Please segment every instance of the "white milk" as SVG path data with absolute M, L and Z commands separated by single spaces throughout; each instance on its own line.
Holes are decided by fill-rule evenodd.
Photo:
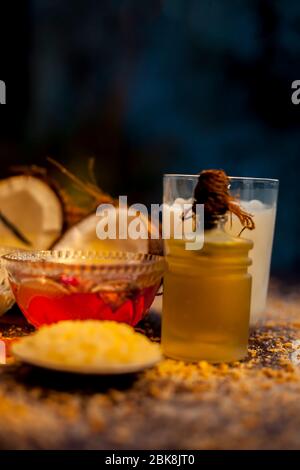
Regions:
M 255 229 L 252 231 L 245 229 L 240 237 L 253 240 L 254 246 L 249 255 L 253 263 L 249 270 L 252 277 L 251 315 L 250 323 L 253 325 L 262 318 L 266 305 L 272 249 L 276 212 L 276 206 L 268 206 L 257 200 L 253 200 L 248 202 L 241 201 L 241 205 L 245 210 L 253 215 L 253 219 L 255 223 Z M 237 217 L 232 215 L 232 225 L 229 219 L 226 225 L 226 230 L 232 235 L 237 236 L 240 232 L 242 227 Z

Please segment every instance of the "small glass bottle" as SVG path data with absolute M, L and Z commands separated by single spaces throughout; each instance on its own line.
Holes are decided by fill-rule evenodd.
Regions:
M 242 359 L 247 353 L 250 311 L 251 285 L 251 277 L 247 270 L 251 262 L 248 255 L 253 246 L 251 241 L 229 235 L 224 228 L 227 217 L 223 215 L 215 217 L 215 221 L 204 234 L 204 247 L 200 250 L 190 251 L 185 249 L 185 240 L 171 239 L 166 241 L 166 251 L 167 269 L 164 279 L 164 287 L 162 333 L 162 347 L 165 355 L 179 360 L 190 361 L 229 362 Z

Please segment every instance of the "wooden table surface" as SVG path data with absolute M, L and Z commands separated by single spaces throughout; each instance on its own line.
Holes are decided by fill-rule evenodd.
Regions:
M 300 340 L 300 289 L 284 292 L 275 286 L 269 302 L 265 323 L 251 332 L 248 357 L 244 361 L 228 365 L 222 364 L 215 366 L 202 362 L 195 364 L 186 364 L 171 360 L 165 360 L 157 367 L 139 375 L 120 378 L 81 377 L 50 372 L 12 363 L 0 367 L 0 449 L 300 449 L 300 370 L 298 366 L 298 351 Z M 0 318 L 0 332 L 7 337 L 15 327 L 20 335 L 28 330 L 20 314 L 13 313 Z M 150 337 L 158 338 L 160 333 L 160 315 L 152 313 L 142 327 Z

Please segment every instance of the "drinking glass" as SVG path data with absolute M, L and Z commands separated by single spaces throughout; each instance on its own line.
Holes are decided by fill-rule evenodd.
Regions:
M 278 198 L 279 184 L 279 180 L 266 178 L 244 177 L 229 177 L 230 185 L 229 190 L 232 196 L 237 198 L 242 206 L 254 216 L 255 227 L 254 231 L 246 230 L 241 234 L 242 238 L 253 240 L 254 246 L 250 253 L 250 257 L 252 260 L 252 265 L 249 269 L 252 279 L 251 309 L 250 322 L 253 326 L 263 319 L 266 305 L 269 281 L 271 260 Z M 164 203 L 168 206 L 173 204 L 177 200 L 178 202 L 191 201 L 198 179 L 198 175 L 165 175 L 164 180 Z M 230 234 L 236 236 L 240 233 L 242 228 L 238 219 L 234 215 L 227 220 L 226 229 Z M 168 248 L 168 242 L 166 239 L 165 243 L 166 251 Z
M 251 311 L 250 322 L 253 325 L 262 320 L 266 305 L 270 273 L 270 269 L 275 225 L 279 185 L 279 181 L 275 179 L 244 177 L 230 177 L 230 194 L 237 198 L 244 209 L 253 215 L 255 226 L 254 230 L 244 230 L 240 237 L 245 238 L 253 241 L 254 245 L 250 253 L 252 264 L 249 269 L 252 279 Z M 228 232 L 235 236 L 239 234 L 242 227 L 237 217 L 233 215 L 228 221 L 226 228 Z

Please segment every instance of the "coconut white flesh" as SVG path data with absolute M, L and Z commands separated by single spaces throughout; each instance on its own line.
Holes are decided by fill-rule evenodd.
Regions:
M 127 219 L 127 224 L 128 228 L 135 216 L 128 216 L 128 208 L 111 208 L 112 211 L 116 210 L 116 239 L 99 239 L 97 235 L 97 225 L 101 221 L 101 216 L 94 214 L 92 214 L 68 230 L 54 247 L 55 249 L 60 250 L 64 249 L 104 251 L 114 251 L 148 253 L 149 251 L 149 239 L 144 239 L 140 238 L 134 239 L 130 238 L 124 239 L 120 239 L 119 234 L 120 221 Z M 146 232 L 149 228 L 149 223 L 147 218 L 143 216 L 140 216 Z M 107 211 L 106 216 L 108 221 L 109 216 Z
M 62 206 L 59 199 L 53 190 L 44 182 L 37 178 L 30 176 L 22 175 L 8 178 L 0 181 L 0 211 L 25 237 L 30 242 L 31 247 L 19 240 L 6 226 L 0 219 L 0 245 L 5 246 L 12 246 L 17 248 L 48 249 L 61 235 L 63 224 L 63 213 Z

